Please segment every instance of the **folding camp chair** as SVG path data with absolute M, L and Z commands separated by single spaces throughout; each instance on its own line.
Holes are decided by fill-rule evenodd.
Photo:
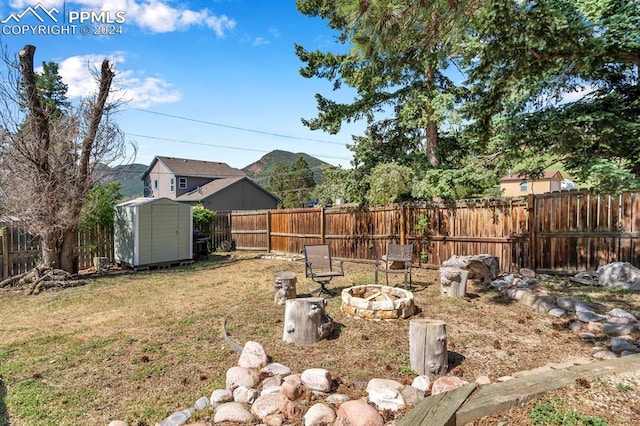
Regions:
M 305 265 L 305 276 L 320 285 L 318 295 L 324 292 L 330 295 L 335 295 L 335 292 L 325 286 L 335 277 L 340 276 L 344 276 L 343 265 L 343 261 L 336 261 L 332 260 L 329 245 L 327 244 L 318 244 L 314 245 L 304 245 Z
M 376 260 L 375 267 L 375 275 L 374 280 L 377 285 L 378 281 L 378 273 L 381 272 L 385 273 L 386 281 L 387 286 L 389 283 L 389 274 L 394 273 L 404 273 L 404 288 L 407 289 L 408 285 L 412 283 L 411 271 L 411 267 L 413 256 L 413 244 L 404 244 L 389 243 L 387 246 L 387 254 Z M 409 281 L 407 282 L 407 277 Z

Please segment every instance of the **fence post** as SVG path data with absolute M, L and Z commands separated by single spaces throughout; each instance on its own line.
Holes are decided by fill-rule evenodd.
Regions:
M 267 253 L 270 253 L 272 245 L 271 244 L 271 211 L 267 209 L 266 214 L 266 220 L 267 240 Z
M 9 264 L 10 259 L 9 252 L 9 248 L 8 233 L 9 227 L 2 227 L 1 230 L 2 230 L 1 235 L 2 240 L 3 260 L 3 279 L 9 278 L 10 265 Z
M 320 211 L 320 221 L 321 219 L 320 225 L 321 241 L 323 244 L 326 243 L 325 222 L 325 208 L 321 206 Z
M 537 242 L 535 228 L 536 219 L 535 212 L 536 203 L 535 202 L 535 197 L 532 193 L 528 197 L 528 201 L 527 206 L 528 210 L 528 214 L 529 248 L 529 265 L 525 265 L 529 268 L 535 271 L 536 269 L 537 246 Z
M 406 207 L 404 203 L 403 202 L 400 206 L 400 244 L 406 244 L 407 227 L 406 212 Z

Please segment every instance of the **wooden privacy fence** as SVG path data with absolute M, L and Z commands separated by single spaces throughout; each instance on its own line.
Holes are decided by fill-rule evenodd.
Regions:
M 16 227 L 5 225 L 0 228 L 0 270 L 2 274 L 2 279 L 28 271 L 37 265 L 41 258 L 41 248 L 39 239 Z M 113 236 L 112 231 L 106 231 L 100 228 L 90 230 L 82 230 L 78 232 L 75 254 L 78 260 L 78 267 L 82 269 L 93 266 L 93 256 L 106 257 L 113 261 Z
M 640 267 L 640 192 L 629 192 L 618 195 L 599 195 L 586 192 L 570 191 L 518 198 L 489 200 L 473 200 L 447 205 L 423 204 L 399 204 L 370 208 L 352 208 L 273 210 L 218 212 L 209 233 L 214 249 L 230 241 L 239 250 L 294 253 L 301 253 L 305 244 L 325 242 L 330 245 L 333 257 L 370 262 L 385 253 L 387 242 L 414 243 L 416 266 L 436 268 L 453 255 L 490 254 L 499 257 L 502 271 L 516 271 L 523 266 L 541 272 L 572 272 L 597 269 L 601 265 L 616 261 L 626 261 Z M 39 241 L 18 228 L 4 225 L 0 234 L 0 269 L 3 278 L 28 271 L 37 264 L 41 256 Z M 79 232 L 76 251 L 79 269 L 91 267 L 94 256 L 106 257 L 113 261 L 113 234 L 96 228 L 95 230 Z
M 499 257 L 502 271 L 516 271 L 524 266 L 541 272 L 572 272 L 595 269 L 599 266 L 614 261 L 627 261 L 640 266 L 640 192 L 630 192 L 619 195 L 599 195 L 586 192 L 570 191 L 507 199 L 466 201 L 448 205 L 422 204 L 399 204 L 370 208 L 319 208 L 284 210 L 237 211 L 220 214 L 220 224 L 227 223 L 228 231 L 217 230 L 218 234 L 233 240 L 237 250 L 272 251 L 299 254 L 306 243 L 328 243 L 335 257 L 358 260 L 372 260 L 384 253 L 387 242 L 414 243 L 416 265 L 437 268 L 445 260 L 454 255 L 490 254 Z

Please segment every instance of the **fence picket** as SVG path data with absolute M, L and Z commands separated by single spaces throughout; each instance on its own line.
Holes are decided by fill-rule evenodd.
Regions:
M 367 208 L 312 208 L 306 209 L 217 212 L 209 233 L 215 249 L 225 242 L 234 242 L 237 250 L 246 250 L 300 253 L 305 244 L 325 242 L 330 245 L 333 255 L 338 258 L 371 261 L 386 251 L 387 242 L 405 242 L 414 244 L 414 263 L 423 267 L 437 268 L 451 256 L 486 253 L 499 256 L 502 271 L 516 271 L 522 267 L 553 273 L 592 270 L 612 261 L 626 261 L 640 267 L 640 192 L 629 192 L 618 195 L 596 194 L 580 191 L 534 195 L 524 198 L 467 201 L 449 205 L 425 204 L 399 204 Z M 40 246 L 37 240 L 20 229 L 6 225 L 1 234 L 0 259 L 3 278 L 29 270 L 36 265 L 40 257 Z M 77 252 L 79 268 L 91 267 L 94 255 L 113 259 L 113 233 L 97 230 L 79 231 Z

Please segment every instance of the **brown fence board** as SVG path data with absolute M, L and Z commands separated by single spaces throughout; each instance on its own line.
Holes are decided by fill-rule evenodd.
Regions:
M 39 239 L 17 227 L 5 223 L 0 234 L 0 271 L 2 275 L 2 279 L 29 271 L 40 263 L 42 258 Z M 77 257 L 79 269 L 85 269 L 93 266 L 93 257 L 106 257 L 113 260 L 113 237 L 112 232 L 106 232 L 100 228 L 92 230 L 79 230 L 77 236 L 75 253 Z
M 598 195 L 587 192 L 572 191 L 519 198 L 460 202 L 454 205 L 408 204 L 368 208 L 275 210 L 271 212 L 269 239 L 272 251 L 299 252 L 306 243 L 328 242 L 335 257 L 370 261 L 384 253 L 388 242 L 414 243 L 416 266 L 437 267 L 453 255 L 491 254 L 500 257 L 502 271 L 515 271 L 524 266 L 547 272 L 593 270 L 603 264 L 616 260 L 629 261 L 636 264 L 640 261 L 640 197 L 637 192 L 619 195 Z M 418 225 L 425 216 L 429 226 L 423 232 Z M 234 226 L 237 237 L 242 236 L 241 226 Z
M 399 204 L 368 208 L 314 208 L 306 209 L 217 212 L 210 234 L 215 249 L 224 241 L 232 241 L 239 250 L 271 251 L 293 253 L 300 253 L 305 244 L 327 242 L 336 258 L 371 261 L 384 254 L 389 242 L 414 243 L 415 266 L 436 268 L 453 255 L 491 254 L 499 257 L 502 271 L 516 271 L 524 266 L 542 272 L 571 272 L 596 269 L 601 265 L 614 261 L 626 261 L 640 266 L 640 192 L 631 192 L 615 195 L 570 191 L 517 198 L 466 201 L 450 205 L 421 204 Z M 18 228 L 6 227 L 1 235 L 0 258 L 3 275 L 25 272 L 37 264 L 41 255 L 38 241 Z M 76 252 L 80 269 L 91 266 L 93 256 L 113 257 L 113 235 L 96 230 L 79 233 Z M 421 228 L 421 222 L 429 225 Z

